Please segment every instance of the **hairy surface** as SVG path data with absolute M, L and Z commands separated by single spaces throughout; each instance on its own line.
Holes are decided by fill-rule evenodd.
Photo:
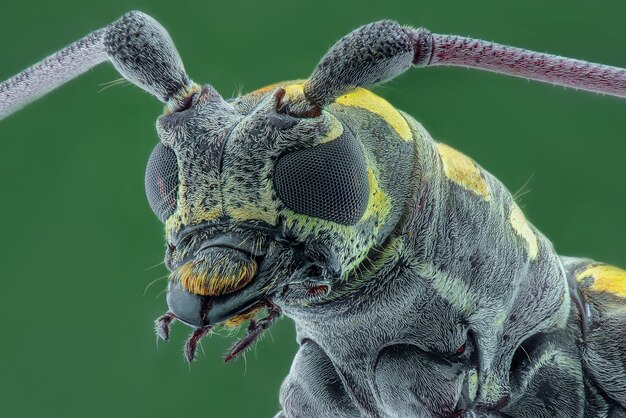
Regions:
M 18 110 L 30 102 L 35 100 L 68 81 L 75 78 L 96 65 L 107 60 L 107 56 L 102 45 L 103 30 L 94 32 L 54 54 L 8 80 L 0 84 L 0 120 Z
M 338 300 L 315 307 L 284 306 L 285 313 L 295 319 L 302 350 L 281 390 L 284 417 L 366 416 L 371 417 L 448 417 L 460 410 L 470 409 L 479 416 L 549 417 L 618 416 L 623 413 L 623 387 L 626 377 L 622 330 L 626 329 L 625 302 L 616 295 L 588 294 L 577 283 L 571 291 L 602 311 L 602 326 L 584 336 L 580 325 L 581 311 L 571 302 L 570 286 L 576 274 L 593 262 L 558 257 L 549 241 L 524 220 L 511 221 L 511 211 L 522 213 L 501 183 L 478 167 L 492 198 L 488 201 L 447 175 L 437 145 L 420 125 L 405 114 L 413 129 L 418 174 L 413 179 L 414 197 L 407 206 L 406 196 L 395 194 L 405 213 L 385 242 L 393 245 L 367 281 Z M 334 368 L 320 376 L 311 373 L 312 364 L 330 362 Z M 353 123 L 372 116 L 350 108 Z M 339 378 L 343 390 L 333 387 L 331 394 L 321 390 Z M 355 129 L 366 144 L 373 129 Z M 396 171 L 394 159 L 380 170 Z M 526 233 L 520 234 L 515 228 L 523 223 Z M 399 141 L 386 132 L 387 143 Z M 537 241 L 534 245 L 528 243 L 529 234 Z M 332 399 L 334 413 L 327 412 Z M 311 379 L 320 380 L 315 390 Z M 464 345 L 462 355 L 454 354 Z M 322 393 L 330 399 L 320 401 Z
M 300 348 L 281 390 L 282 417 L 626 417 L 626 271 L 584 259 L 559 257 L 549 241 L 528 222 L 506 187 L 472 160 L 446 145 L 435 142 L 419 123 L 362 87 L 396 77 L 413 66 L 463 65 L 626 97 L 626 70 L 454 36 L 438 35 L 385 20 L 361 27 L 340 40 L 322 59 L 307 81 L 279 83 L 227 101 L 212 87 L 192 83 L 167 32 L 157 21 L 140 12 L 130 12 L 109 26 L 95 32 L 0 85 L 0 118 L 107 58 L 124 77 L 168 104 L 156 125 L 160 140 L 148 164 L 146 188 L 151 208 L 166 226 L 166 265 L 171 272 L 167 296 L 169 311 L 157 320 L 156 333 L 165 340 L 175 319 L 195 328 L 185 346 L 185 358 L 192 362 L 199 342 L 216 326 L 238 326 L 249 320 L 246 336 L 230 349 L 226 362 L 245 351 L 283 312 L 295 320 Z

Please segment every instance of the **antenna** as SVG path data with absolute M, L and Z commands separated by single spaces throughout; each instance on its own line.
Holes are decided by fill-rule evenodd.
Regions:
M 546 82 L 563 86 L 622 97 L 626 97 L 626 69 L 547 54 L 459 36 L 434 34 L 423 28 L 417 29 L 400 25 L 394 21 L 384 20 L 360 27 L 342 38 L 324 55 L 304 86 L 304 93 L 311 103 L 319 107 L 332 103 L 335 99 L 357 87 L 375 84 L 395 78 L 412 67 L 443 66 L 455 66 L 468 67 Z
M 4 118 L 26 105 L 104 61 L 110 60 L 116 69 L 128 80 L 165 102 L 181 103 L 186 95 L 197 87 L 187 76 L 181 59 L 167 31 L 156 20 L 141 12 L 133 11 L 124 15 L 114 23 L 92 33 L 0 84 L 0 119 Z

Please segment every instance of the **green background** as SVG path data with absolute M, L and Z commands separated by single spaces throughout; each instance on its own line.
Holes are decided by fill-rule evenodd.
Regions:
M 157 139 L 154 124 L 162 105 L 133 86 L 115 86 L 100 92 L 101 84 L 120 78 L 109 65 L 104 64 L 0 123 L 1 248 L 0 417 L 271 417 L 278 409 L 278 391 L 296 348 L 292 321 L 284 318 L 245 359 L 224 366 L 220 356 L 234 341 L 233 336 L 217 335 L 204 341 L 204 353 L 190 368 L 183 359 L 181 347 L 190 329 L 175 325 L 171 342 L 156 346 L 151 321 L 165 311 L 162 227 L 150 211 L 144 196 L 143 171 L 148 156 Z M 169 29 L 190 74 L 198 83 L 210 82 L 225 96 L 252 90 L 278 80 L 306 77 L 334 40 L 361 24 L 387 17 L 442 33 L 453 33 L 626 67 L 626 1 L 479 1 L 465 2 L 385 1 L 378 4 L 361 1 L 272 2 L 210 1 L 159 1 L 95 2 L 60 0 L 52 2 L 3 2 L 0 17 L 0 79 L 4 79 L 131 9 L 144 10 Z M 521 203 L 529 217 L 564 254 L 583 255 L 625 266 L 626 138 L 626 101 L 476 71 L 438 68 L 413 71 L 375 91 L 422 122 L 434 137 L 468 153 L 515 192 L 527 184 Z

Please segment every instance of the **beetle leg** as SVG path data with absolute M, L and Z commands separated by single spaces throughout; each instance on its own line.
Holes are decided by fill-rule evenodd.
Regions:
M 158 337 L 167 342 L 169 338 L 170 325 L 176 318 L 172 312 L 168 312 L 160 317 L 155 321 L 155 332 Z
M 224 359 L 225 362 L 229 362 L 239 355 L 254 343 L 263 332 L 268 328 L 280 317 L 282 313 L 279 307 L 269 300 L 265 302 L 268 310 L 268 315 L 265 317 L 257 321 L 251 320 L 247 330 L 248 331 L 247 335 L 233 346 L 226 355 Z
M 212 327 L 210 326 L 200 328 L 196 328 L 187 341 L 185 345 L 184 354 L 185 352 L 185 357 L 188 362 L 192 362 L 195 356 L 197 345 L 202 338 L 203 338 L 211 331 Z

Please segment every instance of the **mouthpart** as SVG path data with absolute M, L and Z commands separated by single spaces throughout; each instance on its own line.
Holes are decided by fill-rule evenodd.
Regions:
M 234 231 L 225 231 L 221 234 L 202 240 L 190 254 L 189 258 L 173 268 L 168 285 L 167 296 L 168 312 L 156 320 L 155 329 L 157 336 L 164 340 L 169 340 L 169 329 L 172 322 L 177 320 L 195 329 L 185 344 L 185 358 L 190 362 L 194 359 L 197 345 L 216 326 L 237 326 L 249 320 L 248 334 L 232 348 L 224 359 L 230 361 L 246 350 L 281 314 L 280 309 L 272 301 L 272 288 L 273 256 L 266 257 L 266 239 L 249 239 L 250 235 Z M 268 315 L 260 320 L 255 319 L 265 307 Z

